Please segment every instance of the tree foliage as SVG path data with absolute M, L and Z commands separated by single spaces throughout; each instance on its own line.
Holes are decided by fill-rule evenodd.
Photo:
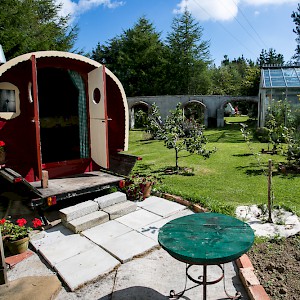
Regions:
M 70 16 L 63 17 L 58 14 L 62 6 L 56 4 L 55 0 L 1 0 L 0 19 L 0 40 L 7 59 L 9 59 L 28 52 L 44 50 L 57 50 L 66 51 L 70 50 L 73 46 L 77 37 L 78 30 L 76 26 L 72 27 L 68 25 Z
M 259 66 L 255 65 L 253 61 L 245 59 L 243 56 L 236 59 L 230 60 L 227 55 L 225 55 L 220 67 L 217 68 L 215 67 L 211 69 L 211 76 L 213 84 L 210 93 L 214 95 L 248 96 L 258 95 L 260 75 L 260 71 Z
M 179 152 L 186 150 L 191 154 L 195 153 L 200 155 L 206 158 L 208 158 L 213 151 L 208 151 L 205 147 L 207 140 L 204 134 L 204 127 L 198 123 L 193 118 L 189 119 L 185 118 L 183 111 L 181 108 L 181 103 L 178 103 L 175 110 L 171 111 L 164 122 L 161 122 L 161 119 L 158 108 L 155 104 L 151 110 L 152 112 L 149 117 L 149 122 L 150 126 L 148 128 L 153 136 L 154 138 L 163 140 L 165 146 L 169 149 L 174 149 L 175 153 L 175 167 L 177 171 L 179 168 L 178 164 L 179 156 Z
M 183 14 L 173 19 L 172 30 L 167 36 L 168 56 L 168 65 L 169 87 L 169 93 L 174 94 L 206 94 L 208 85 L 207 66 L 210 62 L 209 41 L 202 40 L 203 33 L 203 29 L 192 17 L 191 13 L 185 10 Z
M 132 28 L 124 31 L 121 35 L 114 38 L 104 45 L 98 44 L 96 48 L 92 51 L 91 57 L 95 60 L 105 64 L 118 76 L 122 83 L 128 96 L 175 94 L 194 93 L 206 93 L 209 82 L 206 72 L 209 61 L 209 43 L 201 41 L 202 35 L 202 29 L 192 18 L 190 13 L 186 11 L 181 17 L 175 17 L 173 23 L 172 32 L 168 34 L 166 44 L 161 39 L 161 34 L 156 31 L 152 23 L 144 17 L 140 18 Z
M 295 51 L 295 55 L 294 53 L 293 59 L 295 59 L 298 63 L 300 60 L 300 4 L 298 3 L 297 11 L 293 11 L 291 16 L 294 23 L 295 23 L 295 27 L 293 30 L 293 32 L 297 35 L 296 40 L 297 45 Z
M 284 65 L 284 56 L 281 54 L 277 54 L 275 49 L 271 48 L 267 51 L 264 49 L 262 49 L 262 50 L 259 57 L 257 61 L 258 65 L 261 67 L 264 65 L 271 65 L 275 64 L 280 65 Z
M 106 64 L 110 70 L 114 72 L 119 78 L 124 86 L 127 95 L 134 96 L 163 94 L 165 92 L 162 80 L 165 68 L 164 56 L 164 46 L 160 39 L 160 33 L 156 32 L 152 23 L 144 17 L 141 17 L 134 26 L 134 27 L 123 32 L 121 35 L 114 38 L 105 45 L 98 44 L 95 50 L 92 51 L 92 58 L 97 61 Z

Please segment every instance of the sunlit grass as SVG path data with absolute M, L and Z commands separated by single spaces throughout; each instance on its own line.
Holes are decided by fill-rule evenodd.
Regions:
M 223 129 L 210 129 L 205 132 L 209 142 L 206 147 L 212 150 L 215 146 L 217 151 L 208 159 L 185 152 L 180 152 L 179 166 L 188 168 L 192 170 L 192 176 L 176 175 L 167 175 L 163 172 L 166 168 L 175 166 L 175 150 L 165 148 L 162 141 L 148 140 L 144 131 L 131 131 L 129 149 L 128 153 L 143 157 L 142 161 L 138 161 L 133 172 L 146 172 L 159 174 L 162 178 L 162 183 L 156 187 L 161 191 L 175 194 L 199 203 L 213 210 L 230 213 L 239 205 L 259 204 L 267 203 L 267 171 L 268 160 L 272 159 L 274 165 L 273 172 L 273 189 L 275 197 L 275 204 L 287 206 L 300 215 L 300 176 L 290 175 L 286 176 L 277 172 L 277 162 L 285 161 L 285 157 L 280 154 L 276 155 L 262 154 L 258 156 L 261 163 L 253 153 L 259 153 L 263 147 L 267 149 L 267 145 L 256 142 L 251 144 L 252 152 L 248 147 L 241 134 L 239 125 L 232 124 Z

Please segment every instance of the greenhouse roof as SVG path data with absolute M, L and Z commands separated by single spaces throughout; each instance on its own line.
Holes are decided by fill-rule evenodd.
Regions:
M 264 67 L 262 70 L 262 87 L 265 88 L 292 88 L 299 87 L 300 89 L 300 67 Z

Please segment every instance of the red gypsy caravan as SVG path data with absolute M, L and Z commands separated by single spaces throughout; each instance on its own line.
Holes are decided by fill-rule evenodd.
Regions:
M 121 83 L 112 72 L 99 63 L 83 56 L 71 53 L 54 51 L 42 51 L 22 55 L 11 60 L 0 66 L 0 140 L 5 146 L 5 162 L 1 162 L 1 176 L 13 182 L 21 181 L 28 186 L 32 186 L 35 193 L 40 196 L 36 203 L 49 199 L 63 199 L 71 195 L 76 195 L 106 187 L 110 184 L 119 182 L 121 178 L 101 171 L 113 171 L 122 174 L 122 163 L 126 156 L 118 153 L 128 149 L 128 108 L 126 96 Z M 49 178 L 49 188 L 41 188 L 41 181 Z M 78 180 L 79 174 L 83 176 Z M 78 183 L 73 183 L 76 178 Z

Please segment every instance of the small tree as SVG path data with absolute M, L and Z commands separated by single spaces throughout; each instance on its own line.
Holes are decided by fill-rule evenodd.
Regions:
M 185 150 L 192 154 L 196 153 L 203 156 L 203 157 L 208 158 L 212 152 L 205 149 L 205 145 L 207 142 L 207 140 L 203 133 L 204 128 L 193 119 L 185 119 L 183 111 L 180 107 L 182 104 L 178 103 L 176 108 L 173 112 L 172 110 L 164 123 L 159 123 L 160 117 L 157 116 L 153 119 L 153 115 L 149 122 L 152 122 L 152 127 L 157 129 L 156 136 L 164 141 L 165 146 L 169 149 L 175 149 L 175 162 L 176 170 L 178 170 L 178 166 L 179 152 Z

